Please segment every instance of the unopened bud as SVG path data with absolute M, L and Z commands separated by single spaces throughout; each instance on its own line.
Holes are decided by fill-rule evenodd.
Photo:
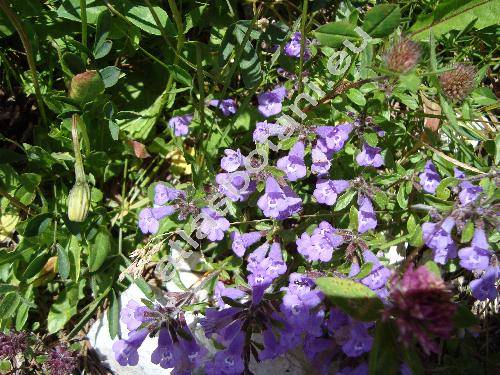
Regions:
M 454 102 L 461 101 L 469 95 L 473 90 L 475 86 L 475 81 L 476 69 L 472 66 L 464 64 L 458 64 L 453 68 L 455 69 L 442 73 L 439 77 L 441 87 L 443 94 Z
M 83 222 L 85 219 L 88 213 L 90 205 L 90 189 L 88 183 L 84 181 L 77 181 L 71 190 L 68 197 L 68 206 L 67 211 L 69 220 L 75 222 Z
M 95 97 L 104 92 L 105 86 L 103 81 L 100 75 L 97 71 L 86 71 L 86 72 L 75 75 L 72 79 L 70 87 L 69 97 L 74 100 L 82 104 L 92 101 Z
M 401 73 L 406 73 L 413 69 L 418 63 L 420 59 L 421 55 L 421 50 L 420 46 L 416 43 L 412 41 L 407 39 L 403 39 L 392 46 L 384 56 L 386 67 L 390 70 L 394 72 Z

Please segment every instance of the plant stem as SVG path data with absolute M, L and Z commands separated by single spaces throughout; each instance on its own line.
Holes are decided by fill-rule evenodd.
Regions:
M 80 0 L 81 25 L 81 30 L 82 36 L 81 35 L 82 42 L 82 44 L 86 49 L 88 45 L 87 42 L 87 33 L 88 35 L 87 26 L 87 17 L 86 0 Z M 87 55 L 85 51 L 83 51 L 82 54 L 82 58 L 84 62 L 85 67 L 86 65 L 87 59 Z
M 45 126 L 47 123 L 47 119 L 45 109 L 41 92 L 39 84 L 35 61 L 32 49 L 31 44 L 22 24 L 15 13 L 11 9 L 5 0 L 0 0 L 0 8 L 7 16 L 19 35 L 26 53 L 29 67 L 32 76 L 35 93 L 39 109 L 42 122 Z
M 85 182 L 86 180 L 80 148 L 80 144 L 78 134 L 78 128 L 77 130 L 79 120 L 79 116 L 75 113 L 72 117 L 72 127 L 71 131 L 74 150 L 75 164 L 75 176 L 77 182 Z
M 307 18 L 308 6 L 308 0 L 303 0 L 303 4 L 301 20 L 301 45 L 299 65 L 298 84 L 298 94 L 301 94 L 303 89 L 302 75 L 303 71 L 304 59 L 305 46 L 306 42 L 305 31 Z

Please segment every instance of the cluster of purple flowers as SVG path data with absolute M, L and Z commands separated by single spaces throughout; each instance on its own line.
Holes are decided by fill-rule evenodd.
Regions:
M 438 223 L 427 222 L 422 225 L 424 243 L 433 251 L 433 258 L 436 263 L 444 264 L 458 256 L 460 265 L 464 268 L 477 274 L 482 274 L 481 278 L 471 281 L 470 286 L 474 297 L 479 300 L 494 299 L 497 295 L 495 284 L 499 277 L 499 267 L 490 264 L 493 254 L 489 246 L 482 222 L 478 219 L 470 246 L 457 250 L 457 245 L 453 239 L 452 234 L 453 229 L 461 230 L 457 225 L 457 215 L 460 216 L 474 204 L 478 204 L 478 200 L 483 190 L 482 187 L 472 184 L 461 171 L 455 169 L 454 174 L 460 181 L 459 185 L 460 189 L 458 195 L 459 205 L 456 216 L 453 212 Z M 432 162 L 427 161 L 424 172 L 420 174 L 420 181 L 423 188 L 427 193 L 434 194 L 441 180 L 440 176 Z
M 138 350 L 148 335 L 153 336 L 158 336 L 158 345 L 151 355 L 151 362 L 165 369 L 173 368 L 173 374 L 190 374 L 203 364 L 207 351 L 204 347 L 198 344 L 186 323 L 182 310 L 174 303 L 165 306 L 157 305 L 149 307 L 132 300 L 121 310 L 121 319 L 129 331 L 127 338 L 116 341 L 112 348 L 115 354 L 115 358 L 121 366 L 136 366 L 140 360 Z
M 311 236 L 306 232 L 302 234 L 300 238 L 297 239 L 297 251 L 301 254 L 309 261 L 317 261 L 328 262 L 331 260 L 334 249 L 338 248 L 343 242 L 343 237 L 336 233 L 336 229 L 329 223 L 324 221 L 320 223 Z
M 148 207 L 141 210 L 139 214 L 139 220 L 138 225 L 143 234 L 147 234 L 149 233 L 154 234 L 158 232 L 160 224 L 160 220 L 174 213 L 179 207 L 180 203 L 186 196 L 184 191 L 171 188 L 161 183 L 155 184 L 154 193 L 154 203 L 153 207 Z

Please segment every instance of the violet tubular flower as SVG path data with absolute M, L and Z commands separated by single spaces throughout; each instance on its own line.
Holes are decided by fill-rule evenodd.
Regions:
M 304 160 L 304 146 L 303 142 L 299 141 L 292 147 L 288 155 L 279 159 L 277 162 L 277 167 L 285 173 L 287 178 L 291 181 L 295 181 L 300 179 L 306 176 L 307 171 Z
M 288 56 L 298 58 L 300 58 L 302 47 L 302 34 L 299 32 L 295 32 L 289 42 L 285 44 L 284 49 L 284 53 Z M 310 43 L 309 39 L 305 39 L 304 43 L 304 47 L 303 57 L 305 61 L 309 60 L 311 56 L 311 52 L 308 46 Z
M 265 143 L 268 138 L 272 136 L 277 136 L 283 133 L 284 129 L 281 125 L 275 123 L 269 122 L 265 121 L 256 123 L 256 127 L 253 133 L 253 139 L 255 143 Z
M 172 188 L 169 187 L 161 183 L 155 184 L 154 193 L 155 191 L 154 200 L 154 205 L 164 205 L 168 202 L 175 200 L 179 198 L 185 198 L 185 194 L 184 191 Z
M 201 209 L 201 214 L 203 215 L 203 219 L 200 225 L 198 230 L 204 235 L 211 241 L 220 241 L 224 238 L 224 233 L 229 229 L 230 225 L 229 221 L 210 208 L 206 207 Z
M 221 168 L 228 172 L 232 172 L 236 171 L 239 167 L 243 165 L 243 157 L 239 149 L 235 151 L 230 149 L 227 149 L 223 151 L 225 155 L 221 160 Z
M 317 127 L 315 131 L 318 137 L 316 145 L 322 152 L 326 154 L 329 152 L 335 153 L 340 151 L 344 146 L 348 139 L 350 134 L 353 129 L 353 125 L 349 123 L 344 123 L 336 126 L 321 126 Z
M 240 233 L 236 231 L 231 233 L 232 245 L 232 250 L 238 257 L 242 257 L 245 253 L 245 252 L 249 247 L 257 242 L 262 238 L 262 234 L 259 232 L 252 232 L 240 234 Z
M 476 300 L 484 301 L 488 299 L 493 300 L 497 298 L 498 294 L 498 290 L 495 284 L 499 280 L 500 276 L 500 267 L 489 267 L 482 276 L 478 279 L 471 281 L 470 284 L 472 295 Z
M 317 147 L 312 148 L 312 163 L 311 170 L 312 172 L 321 176 L 322 175 L 328 174 L 331 166 L 331 162 L 330 161 L 332 152 L 330 151 L 324 152 Z
M 262 93 L 258 97 L 258 110 L 263 116 L 268 117 L 275 115 L 281 112 L 282 108 L 282 103 L 287 94 L 286 89 L 282 86 L 280 86 L 271 91 Z
M 458 251 L 458 256 L 460 259 L 460 265 L 465 268 L 472 271 L 485 270 L 488 268 L 490 260 L 492 254 L 489 247 L 484 230 L 480 228 L 476 228 L 470 247 L 464 248 Z
M 148 334 L 148 330 L 143 328 L 139 330 L 131 331 L 127 339 L 122 339 L 117 341 L 113 344 L 112 349 L 115 354 L 115 358 L 118 363 L 122 366 L 135 366 L 138 364 L 139 360 L 138 348 L 141 346 Z
M 237 171 L 230 173 L 221 173 L 217 174 L 215 180 L 217 184 L 219 192 L 234 202 L 247 200 L 252 193 L 256 190 L 256 182 L 252 180 L 250 174 L 245 171 Z
M 456 246 L 451 236 L 451 232 L 455 224 L 455 220 L 449 216 L 441 223 L 425 223 L 422 225 L 423 237 L 425 243 L 429 248 L 433 250 L 433 258 L 436 263 L 445 264 L 450 259 L 457 257 L 457 251 Z
M 349 181 L 343 180 L 333 180 L 319 179 L 316 184 L 316 187 L 313 193 L 314 196 L 318 202 L 318 203 L 325 204 L 330 206 L 334 205 L 337 199 L 338 195 L 348 189 L 350 185 Z
M 369 198 L 360 194 L 358 198 L 359 211 L 358 218 L 358 233 L 364 233 L 375 228 L 377 225 L 377 220 L 375 212 L 372 203 Z
M 184 115 L 173 117 L 169 120 L 168 125 L 174 132 L 174 135 L 180 137 L 186 136 L 189 132 L 189 126 L 191 123 L 193 119 L 193 115 L 191 114 L 187 114 L 185 115 Z
M 140 211 L 139 216 L 139 220 L 138 225 L 143 234 L 157 234 L 159 227 L 159 223 L 158 219 L 156 219 L 154 214 L 152 208 L 145 208 Z
M 209 102 L 209 105 L 212 106 L 219 108 L 224 116 L 226 117 L 235 114 L 237 110 L 237 105 L 235 100 L 230 98 L 229 99 L 219 100 L 214 99 Z
M 420 182 L 424 191 L 430 194 L 435 194 L 437 186 L 440 184 L 441 178 L 434 165 L 431 161 L 427 161 L 423 172 L 419 176 Z
M 381 148 L 377 147 L 373 147 L 365 143 L 362 148 L 362 152 L 356 156 L 357 163 L 361 166 L 372 166 L 377 168 L 383 165 L 384 161 L 381 154 Z

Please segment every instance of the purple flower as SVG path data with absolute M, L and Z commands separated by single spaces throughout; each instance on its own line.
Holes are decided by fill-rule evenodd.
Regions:
M 230 226 L 229 221 L 210 208 L 206 207 L 201 209 L 201 213 L 203 217 L 203 219 L 199 227 L 199 231 L 205 235 L 211 241 L 218 241 L 222 240 L 224 236 L 224 232 L 228 230 Z
M 440 176 L 437 171 L 435 166 L 431 161 L 427 161 L 423 172 L 419 176 L 421 185 L 426 193 L 435 194 L 436 189 L 439 184 L 441 180 Z
M 485 270 L 488 268 L 490 259 L 493 254 L 489 251 L 489 247 L 484 230 L 479 228 L 476 228 L 471 244 L 473 246 L 464 248 L 458 251 L 458 255 L 460 259 L 460 265 L 465 268 L 469 270 Z
M 292 37 L 290 41 L 285 45 L 284 49 L 284 53 L 289 56 L 292 57 L 300 58 L 302 43 L 302 36 L 300 32 L 295 32 Z M 310 44 L 309 40 L 305 39 L 304 44 L 305 50 L 304 48 L 303 56 L 304 60 L 310 59 L 311 55 L 310 49 L 306 47 Z
M 154 192 L 155 190 L 154 203 L 156 205 L 163 205 L 168 202 L 177 199 L 181 197 L 185 197 L 185 193 L 181 190 L 170 188 L 161 183 L 155 185 Z
M 318 337 L 308 334 L 305 336 L 303 348 L 304 353 L 311 363 L 313 363 L 315 368 L 319 374 L 331 374 L 332 372 L 330 367 L 335 355 L 339 351 L 335 341 L 329 338 Z
M 275 115 L 281 112 L 282 108 L 282 102 L 287 94 L 286 89 L 282 86 L 280 86 L 271 91 L 263 93 L 258 96 L 258 110 L 263 116 L 268 117 Z
M 360 280 L 362 284 L 367 286 L 374 291 L 378 291 L 379 289 L 384 288 L 391 275 L 391 271 L 387 268 L 382 265 L 377 257 L 370 251 L 365 251 L 363 254 L 365 261 L 372 263 L 372 268 L 369 274 L 365 277 Z
M 445 264 L 448 260 L 457 257 L 457 252 L 455 244 L 451 237 L 451 231 L 455 225 L 455 220 L 448 216 L 441 224 L 431 223 L 426 223 L 422 224 L 423 238 L 427 246 L 433 250 L 433 257 L 435 262 L 441 264 Z
M 46 365 L 50 371 L 50 375 L 69 375 L 77 368 L 78 363 L 75 352 L 68 349 L 66 346 L 59 344 L 53 349 L 49 352 L 47 360 Z
M 460 184 L 461 190 L 459 194 L 459 199 L 462 205 L 467 205 L 477 200 L 483 190 L 483 188 L 479 186 L 477 186 L 473 184 L 468 181 L 465 181 Z
M 297 239 L 296 243 L 298 252 L 304 256 L 308 261 L 315 261 L 320 260 L 324 262 L 327 262 L 331 260 L 334 248 L 329 240 L 323 236 L 319 234 L 314 234 L 310 236 L 305 232 Z
M 175 212 L 175 208 L 172 206 L 158 206 L 160 207 L 155 207 L 151 208 L 152 216 L 153 214 L 154 219 L 158 220 L 158 221 L 165 217 L 170 215 Z
M 239 149 L 235 151 L 230 149 L 225 149 L 224 152 L 226 156 L 221 159 L 221 168 L 228 172 L 233 172 L 237 170 L 242 164 L 243 166 L 243 157 Z
M 473 297 L 478 300 L 483 301 L 489 299 L 493 300 L 497 297 L 498 291 L 495 285 L 496 281 L 499 279 L 500 271 L 500 267 L 489 267 L 483 275 L 479 279 L 471 281 L 470 285 L 472 292 Z
M 113 344 L 112 348 L 115 354 L 115 358 L 118 363 L 123 366 L 127 366 L 128 365 L 133 366 L 138 365 L 139 357 L 137 349 L 141 346 L 148 334 L 148 329 L 142 329 L 137 331 L 131 331 L 127 339 L 122 339 L 117 341 Z
M 214 362 L 214 367 L 217 371 L 216 373 L 220 374 L 229 375 L 237 375 L 242 374 L 245 368 L 243 359 L 242 355 L 245 342 L 245 332 L 240 332 L 234 337 L 232 341 L 226 349 L 220 351 L 215 355 Z
M 384 161 L 380 153 L 381 148 L 377 147 L 373 147 L 365 143 L 363 145 L 362 152 L 356 156 L 357 163 L 361 166 L 372 166 L 377 168 L 383 165 Z
M 226 116 L 234 115 L 236 113 L 237 109 L 237 105 L 234 99 L 216 100 L 214 99 L 209 102 L 209 105 L 217 107 L 221 109 L 223 115 Z
M 256 182 L 250 180 L 250 175 L 245 171 L 236 171 L 229 173 L 220 173 L 216 175 L 216 182 L 218 185 L 218 191 L 223 194 L 231 200 L 235 202 L 239 201 L 243 201 L 247 200 L 250 195 L 255 191 L 256 187 Z
M 280 212 L 286 210 L 288 203 L 285 195 L 283 191 L 277 182 L 274 177 L 269 176 L 266 181 L 265 194 L 258 199 L 257 205 L 263 212 L 266 217 L 270 217 L 274 218 L 278 217 Z
M 297 213 L 301 210 L 302 206 L 302 201 L 297 195 L 288 185 L 283 186 L 283 191 L 285 195 L 287 203 L 287 207 L 286 210 L 282 211 L 276 219 L 282 220 L 287 218 Z
M 325 153 L 317 147 L 312 148 L 312 162 L 311 171 L 316 174 L 323 175 L 328 173 L 331 166 L 331 161 L 330 163 L 331 156 L 331 152 Z
M 135 314 L 143 309 L 147 309 L 147 307 L 139 303 L 134 300 L 130 300 L 125 307 L 122 308 L 120 314 L 121 321 L 126 324 L 128 330 L 133 331 L 140 327 L 143 322 L 141 318 L 142 314 Z
M 313 193 L 314 196 L 319 203 L 325 204 L 330 206 L 334 205 L 336 201 L 339 194 L 346 190 L 349 186 L 349 181 L 343 180 L 331 180 L 319 179 L 316 184 L 316 187 Z
M 295 181 L 302 178 L 306 176 L 307 170 L 304 161 L 304 146 L 303 142 L 299 141 L 292 147 L 288 155 L 279 159 L 277 162 L 277 167 L 281 170 L 286 173 L 287 178 L 291 181 Z
M 370 351 L 373 341 L 373 339 L 367 332 L 365 327 L 362 323 L 358 323 L 351 326 L 350 333 L 350 337 L 342 346 L 342 351 L 349 357 L 358 357 L 365 353 Z
M 140 211 L 139 216 L 139 221 L 138 225 L 143 234 L 149 234 L 147 233 L 156 234 L 159 228 L 159 223 L 158 219 L 156 219 L 152 208 L 145 208 Z
M 236 231 L 231 233 L 232 245 L 232 249 L 235 254 L 239 257 L 243 256 L 247 248 L 257 242 L 262 238 L 262 234 L 259 232 L 252 232 L 240 234 L 240 233 Z
M 349 138 L 350 133 L 353 128 L 352 124 L 348 123 L 344 123 L 336 126 L 321 126 L 317 127 L 315 131 L 318 136 L 316 147 L 318 147 L 322 152 L 326 154 L 330 151 L 334 153 L 338 152 L 344 147 L 345 143 Z
M 253 133 L 253 139 L 255 143 L 263 143 L 271 136 L 276 136 L 283 133 L 284 128 L 280 125 L 275 123 L 268 123 L 266 119 L 266 121 L 256 123 L 256 128 Z
M 193 115 L 191 114 L 187 114 L 185 115 L 184 115 L 173 117 L 169 120 L 168 124 L 170 128 L 175 131 L 174 132 L 175 136 L 185 136 L 188 134 L 189 130 L 189 126 L 193 119 Z
M 323 220 L 313 232 L 314 235 L 318 235 L 323 237 L 328 241 L 329 241 L 333 248 L 338 248 L 343 242 L 343 238 L 342 236 L 337 234 L 337 230 L 329 223 Z
M 164 328 L 159 331 L 158 343 L 158 347 L 152 352 L 151 357 L 151 363 L 157 364 L 161 367 L 165 369 L 172 368 L 176 366 L 176 360 L 180 353 L 176 353 L 172 340 L 171 336 L 168 330 Z
M 375 212 L 372 203 L 370 199 L 360 194 L 358 198 L 359 211 L 358 218 L 358 232 L 361 233 L 365 233 L 365 232 L 375 228 L 377 225 L 377 220 Z
M 220 281 L 218 281 L 215 287 L 214 292 L 214 296 L 217 302 L 218 306 L 222 308 L 229 307 L 224 301 L 221 297 L 226 297 L 230 298 L 234 300 L 241 298 L 245 296 L 245 292 L 241 290 L 234 288 L 226 288 L 224 284 Z

